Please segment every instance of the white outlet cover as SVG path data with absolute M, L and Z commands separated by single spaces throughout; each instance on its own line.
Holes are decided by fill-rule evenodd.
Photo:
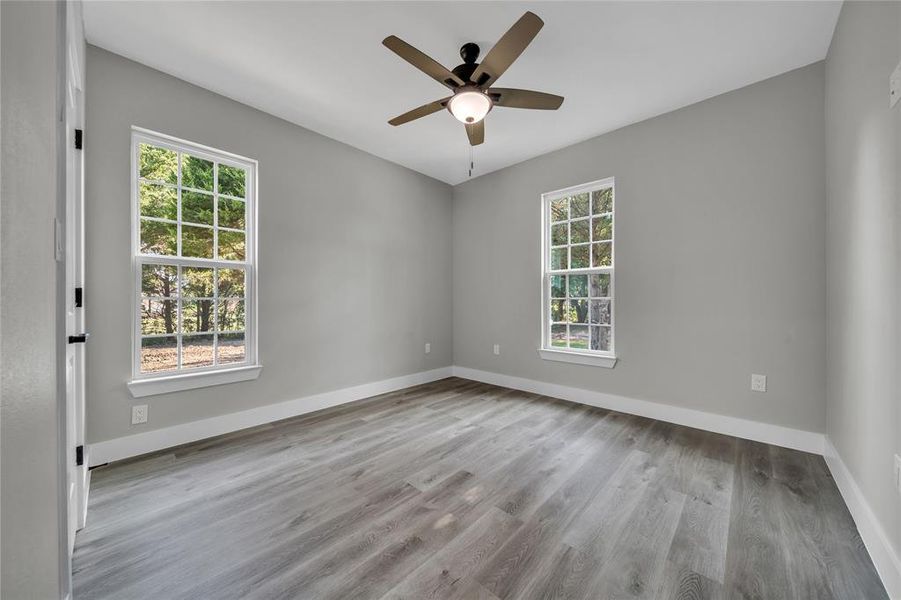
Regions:
M 428 354 L 431 352 L 431 344 L 429 343 L 425 343 L 425 353 Z
M 757 392 L 766 392 L 766 376 L 759 374 L 751 374 L 751 390 Z
M 890 108 L 895 106 L 901 98 L 901 63 L 899 63 L 890 77 Z
M 132 407 L 132 425 L 146 423 L 148 419 L 148 405 L 136 405 Z
M 498 344 L 494 344 L 493 351 L 493 352 L 495 355 L 499 355 L 500 353 L 500 345 Z

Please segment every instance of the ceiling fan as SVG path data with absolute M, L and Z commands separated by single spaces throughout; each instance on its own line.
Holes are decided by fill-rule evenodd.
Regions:
M 480 63 L 476 62 L 481 51 L 476 43 L 465 43 L 460 50 L 460 55 L 464 62 L 450 71 L 436 61 L 394 35 L 384 38 L 383 44 L 409 63 L 454 92 L 451 96 L 423 105 L 390 120 L 389 124 L 395 126 L 403 124 L 447 108 L 451 114 L 465 125 L 470 144 L 474 146 L 484 142 L 484 118 L 494 106 L 512 108 L 557 110 L 565 98 L 556 95 L 528 90 L 491 87 L 497 80 L 521 54 L 545 24 L 538 16 L 531 12 L 526 12 L 499 40 Z

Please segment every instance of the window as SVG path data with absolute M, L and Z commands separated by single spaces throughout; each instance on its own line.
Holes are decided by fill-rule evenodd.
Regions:
M 611 367 L 615 365 L 614 338 L 614 179 L 603 180 L 542 195 L 543 258 L 542 311 L 543 334 L 541 356 L 545 359 Z
M 135 284 L 135 309 L 133 379 L 129 386 L 134 395 L 145 395 L 257 377 L 255 310 L 256 288 L 255 251 L 255 219 L 256 161 L 135 128 L 132 135 L 133 257 Z

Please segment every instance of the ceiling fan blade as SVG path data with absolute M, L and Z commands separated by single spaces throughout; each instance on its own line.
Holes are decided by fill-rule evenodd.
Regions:
M 474 124 L 464 124 L 471 146 L 481 145 L 484 141 L 484 119 Z
M 414 47 L 393 35 L 382 40 L 384 45 L 415 67 L 442 84 L 453 90 L 465 83 L 461 79 L 439 63 Z
M 538 16 L 531 12 L 526 12 L 500 39 L 489 52 L 473 73 L 470 80 L 484 89 L 499 78 L 520 55 L 534 38 L 543 26 L 543 22 Z
M 421 106 L 398 116 L 388 121 L 391 126 L 398 126 L 442 110 L 446 105 L 450 97 L 448 97 Z
M 526 109 L 555 110 L 561 106 L 565 97 L 547 93 L 529 90 L 506 88 L 490 88 L 487 93 L 493 99 L 495 106 Z

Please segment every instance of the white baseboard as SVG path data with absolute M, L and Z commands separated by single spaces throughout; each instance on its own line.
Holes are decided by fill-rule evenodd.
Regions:
M 463 367 L 455 366 L 452 373 L 459 377 L 562 399 L 588 405 L 636 415 L 737 437 L 822 455 L 824 451 L 824 434 L 806 431 L 679 407 L 583 389 Z
M 320 410 L 358 400 L 445 378 L 452 376 L 452 366 L 435 369 L 323 393 L 242 411 L 209 418 L 91 444 L 89 448 L 89 466 L 100 465 L 195 441 Z
M 886 533 L 853 477 L 832 443 L 827 437 L 825 441 L 825 459 L 840 492 L 854 520 L 862 539 L 887 592 L 891 599 L 901 600 L 901 558 L 894 549 Z

